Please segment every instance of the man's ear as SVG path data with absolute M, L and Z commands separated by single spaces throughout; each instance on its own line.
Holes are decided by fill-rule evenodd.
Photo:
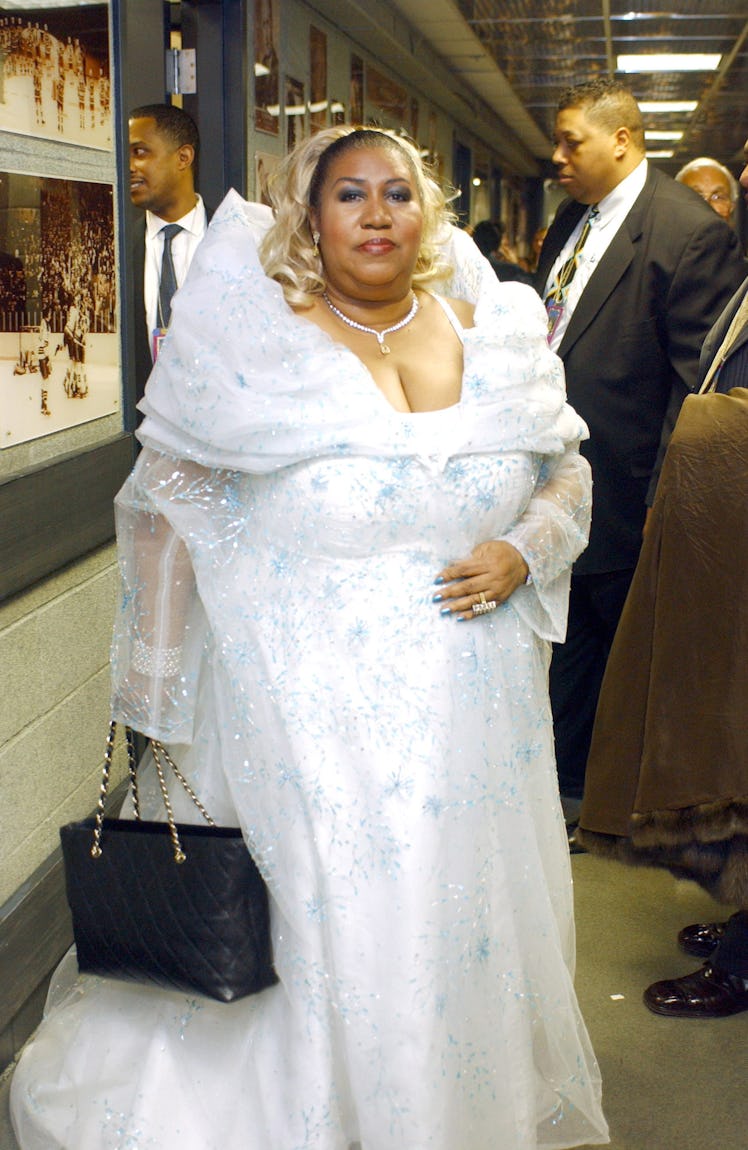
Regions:
M 194 147 L 189 144 L 182 144 L 177 153 L 180 169 L 185 169 L 193 166 L 195 155 Z
M 631 144 L 631 135 L 629 129 L 625 127 L 619 127 L 615 133 L 615 139 L 614 152 L 617 159 L 622 158 L 628 150 Z

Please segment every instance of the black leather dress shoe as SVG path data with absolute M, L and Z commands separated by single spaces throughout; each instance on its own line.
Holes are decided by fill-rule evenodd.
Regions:
M 701 970 L 677 979 L 656 982 L 646 989 L 643 996 L 645 1005 L 656 1014 L 673 1017 L 710 1018 L 724 1017 L 748 1010 L 748 980 L 728 974 L 707 964 Z
M 697 957 L 708 958 L 714 951 L 724 935 L 727 923 L 696 923 L 685 927 L 678 934 L 678 943 L 681 950 L 686 953 Z

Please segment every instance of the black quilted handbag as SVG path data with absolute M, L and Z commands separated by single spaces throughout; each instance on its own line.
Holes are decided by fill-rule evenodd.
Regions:
M 272 965 L 267 889 L 238 829 L 216 826 L 162 744 L 152 740 L 152 749 L 168 822 L 141 821 L 133 735 L 127 729 L 127 746 L 135 819 L 104 819 L 104 805 L 108 787 L 115 727 L 112 722 L 107 742 L 100 798 L 95 817 L 63 826 L 60 831 L 68 901 L 71 909 L 79 969 L 83 972 L 152 984 L 207 996 L 226 1003 L 260 991 L 278 981 Z M 176 824 L 165 781 L 165 763 L 175 774 L 209 825 Z

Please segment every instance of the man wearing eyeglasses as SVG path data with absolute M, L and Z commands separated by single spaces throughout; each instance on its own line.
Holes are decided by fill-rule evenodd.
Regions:
M 714 159 L 707 157 L 699 157 L 684 165 L 676 175 L 675 180 L 691 188 L 729 224 L 738 195 L 738 186 L 736 180 L 726 167 Z

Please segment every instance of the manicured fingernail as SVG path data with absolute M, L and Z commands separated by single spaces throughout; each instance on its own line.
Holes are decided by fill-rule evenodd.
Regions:
M 434 581 L 435 585 L 443 584 L 444 583 L 444 579 L 440 576 L 438 576 Z
M 451 608 L 448 606 L 441 608 L 440 614 L 443 615 L 448 615 L 452 613 Z
M 433 595 L 432 600 L 434 602 L 438 602 L 442 601 L 443 597 L 441 594 L 438 593 Z

